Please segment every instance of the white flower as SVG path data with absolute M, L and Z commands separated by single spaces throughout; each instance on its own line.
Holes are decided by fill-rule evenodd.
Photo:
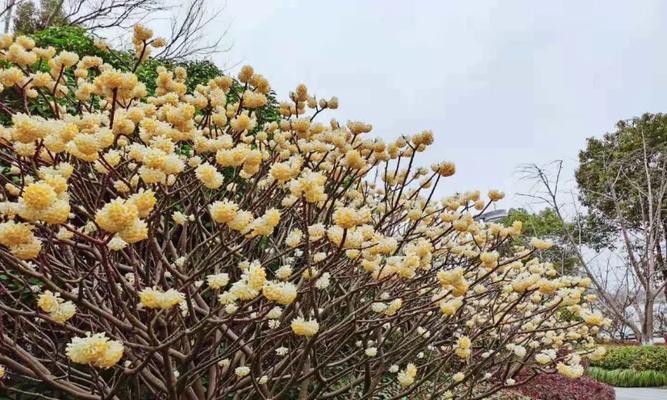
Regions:
M 184 214 L 178 211 L 175 211 L 172 215 L 172 219 L 176 224 L 181 225 L 185 224 L 188 220 L 190 218 Z
M 284 265 L 280 267 L 275 271 L 275 275 L 278 279 L 285 280 L 289 278 L 292 275 L 293 271 L 292 267 L 289 265 Z
M 277 348 L 276 349 L 275 351 L 277 355 L 282 356 L 286 355 L 287 354 L 289 350 L 287 347 L 282 346 Z
M 387 307 L 388 306 L 384 303 L 380 302 L 375 302 L 371 304 L 371 310 L 377 313 L 381 313 L 385 311 Z
M 318 289 L 326 289 L 330 284 L 330 275 L 328 272 L 324 272 L 321 277 L 316 280 L 315 285 Z
M 113 251 L 119 251 L 126 247 L 128 243 L 118 236 L 114 236 L 107 244 L 107 247 Z
M 399 366 L 395 364 L 394 364 L 389 367 L 389 372 L 392 373 L 397 373 L 399 370 Z
M 513 351 L 515 355 L 519 358 L 523 358 L 526 354 L 526 348 L 522 346 L 518 345 L 514 345 L 516 346 L 513 346 Z
M 269 319 L 279 319 L 282 313 L 282 308 L 278 306 L 274 306 L 267 314 L 266 317 Z
M 216 290 L 225 287 L 229 282 L 229 275 L 226 273 L 221 273 L 217 274 L 207 275 L 207 280 L 208 286 L 212 289 Z
M 242 377 L 247 376 L 250 372 L 250 368 L 245 366 L 240 366 L 242 367 L 238 367 L 234 370 L 235 374 L 239 377 Z
M 510 378 L 508 378 L 505 383 L 510 386 L 515 384 L 517 382 L 514 379 Z
M 373 357 L 377 355 L 377 348 L 375 347 L 370 347 L 365 349 L 365 354 L 369 357 Z
M 230 363 L 230 361 L 228 358 L 224 358 L 226 359 L 219 360 L 217 364 L 219 367 L 224 368 L 228 367 Z

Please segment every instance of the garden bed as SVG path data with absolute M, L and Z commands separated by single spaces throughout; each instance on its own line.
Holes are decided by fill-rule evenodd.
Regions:
M 523 386 L 517 389 L 518 392 L 533 399 L 546 400 L 615 400 L 615 395 L 613 388 L 606 384 L 598 382 L 586 376 L 575 379 L 566 378 L 558 374 L 541 374 Z
M 637 371 L 655 371 L 667 373 L 667 347 L 663 346 L 615 346 L 607 348 L 607 354 L 600 360 L 591 362 L 591 366 L 610 370 L 629 369 Z
M 607 353 L 601 360 L 593 361 L 587 373 L 591 377 L 597 381 L 620 387 L 654 387 L 667 386 L 667 346 L 643 346 L 621 345 L 609 347 Z

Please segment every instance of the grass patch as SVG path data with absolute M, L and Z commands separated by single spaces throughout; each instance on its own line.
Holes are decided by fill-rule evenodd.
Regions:
M 667 386 L 667 373 L 653 370 L 649 370 L 639 371 L 631 369 L 620 369 L 608 370 L 596 367 L 590 367 L 587 372 L 589 376 L 598 381 L 606 383 L 614 386 L 625 387 L 654 387 Z

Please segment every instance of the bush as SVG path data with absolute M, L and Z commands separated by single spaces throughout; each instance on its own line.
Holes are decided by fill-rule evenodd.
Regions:
M 99 57 L 107 64 L 120 70 L 132 70 L 137 63 L 134 52 L 117 50 L 102 46 L 82 27 L 72 26 L 52 26 L 30 35 L 35 42 L 36 46 L 47 49 L 51 47 L 57 51 L 66 51 L 75 53 L 82 57 Z M 154 95 L 159 68 L 166 68 L 172 70 L 178 67 L 184 68 L 187 74 L 185 83 L 188 93 L 192 93 L 198 85 L 206 85 L 210 79 L 222 75 L 222 71 L 214 64 L 207 60 L 186 60 L 178 62 L 171 62 L 149 59 L 138 65 L 135 74 L 141 83 L 144 84 L 149 95 Z M 29 112 L 45 116 L 50 116 L 50 107 L 43 98 L 38 98 L 27 104 L 23 100 L 21 94 L 10 91 L 5 91 L 3 101 L 6 106 L 12 109 L 19 110 L 23 107 L 27 106 Z M 266 95 L 269 101 L 267 105 L 256 110 L 257 119 L 259 126 L 266 122 L 277 121 L 279 117 L 274 93 L 270 92 Z M 228 94 L 231 100 L 236 100 L 243 89 L 235 81 Z M 76 80 L 72 70 L 66 70 L 64 78 L 68 81 L 68 86 L 76 86 Z M 34 66 L 37 71 L 48 72 L 49 68 L 46 63 L 42 62 Z M 0 124 L 9 124 L 9 119 L 7 113 L 0 113 Z
M 631 369 L 620 369 L 608 370 L 596 367 L 589 367 L 587 374 L 597 381 L 603 382 L 614 386 L 627 387 L 652 387 L 667 386 L 667 373 L 650 370 L 644 370 L 640 371 Z
M 0 308 L 1 312 L 0 385 L 8 392 L 22 390 L 49 397 L 132 399 L 378 398 L 422 395 L 437 399 L 450 391 L 459 398 L 484 395 L 507 386 L 519 365 L 534 365 L 569 376 L 582 375 L 581 359 L 601 355 L 593 341 L 607 321 L 586 302 L 587 279 L 562 276 L 538 255 L 551 244 L 535 239 L 528 248 L 508 246 L 523 227 L 479 223 L 475 217 L 504 196 L 493 189 L 485 199 L 478 191 L 454 195 L 437 202 L 432 196 L 440 183 L 456 171 L 450 162 L 418 167 L 422 154 L 434 140 L 428 131 L 386 142 L 366 137 L 372 126 L 359 122 L 321 124 L 314 118 L 337 108 L 337 98 L 318 100 L 301 84 L 278 106 L 279 121 L 261 121 L 261 110 L 270 105 L 270 83 L 250 67 L 243 67 L 237 78 L 218 76 L 190 90 L 187 68 L 157 68 L 154 95 L 135 74 L 97 58 L 35 48 L 28 37 L 1 40 L 4 65 L 0 72 L 4 100 L 9 92 L 22 101 L 0 107 L 9 120 L 0 130 L 0 195 Z M 159 44 L 144 27 L 135 28 L 135 54 Z M 559 348 L 583 349 L 568 356 Z
M 574 379 L 567 378 L 556 374 L 539 374 L 537 377 L 518 389 L 518 391 L 534 399 L 547 400 L 615 400 L 615 394 L 613 388 L 608 385 L 598 382 L 588 377 L 582 377 Z
M 637 371 L 659 371 L 667 373 L 667 347 L 663 346 L 615 346 L 609 348 L 605 356 L 601 360 L 593 361 L 590 365 L 608 370 L 616 370 L 629 369 Z
M 83 28 L 75 26 L 52 26 L 31 35 L 37 46 L 44 48 L 51 46 L 58 51 L 68 51 L 76 53 L 81 57 L 86 56 L 93 56 L 102 58 L 104 62 L 118 69 L 131 71 L 137 62 L 136 56 L 132 51 L 118 50 L 103 47 Z M 214 64 L 207 60 L 185 60 L 174 62 L 169 62 L 160 60 L 148 59 L 141 63 L 137 69 L 136 74 L 140 81 L 146 85 L 149 95 L 153 95 L 156 88 L 157 70 L 160 66 L 172 70 L 177 67 L 184 67 L 187 73 L 187 78 L 185 82 L 188 92 L 193 92 L 198 85 L 206 85 L 210 79 L 220 76 L 224 73 Z

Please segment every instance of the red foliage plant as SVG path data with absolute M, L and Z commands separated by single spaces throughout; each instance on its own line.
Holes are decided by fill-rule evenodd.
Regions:
M 518 388 L 517 391 L 534 399 L 547 400 L 615 400 L 615 393 L 611 386 L 598 382 L 586 376 L 574 379 L 567 378 L 558 374 L 540 374 L 526 384 Z

